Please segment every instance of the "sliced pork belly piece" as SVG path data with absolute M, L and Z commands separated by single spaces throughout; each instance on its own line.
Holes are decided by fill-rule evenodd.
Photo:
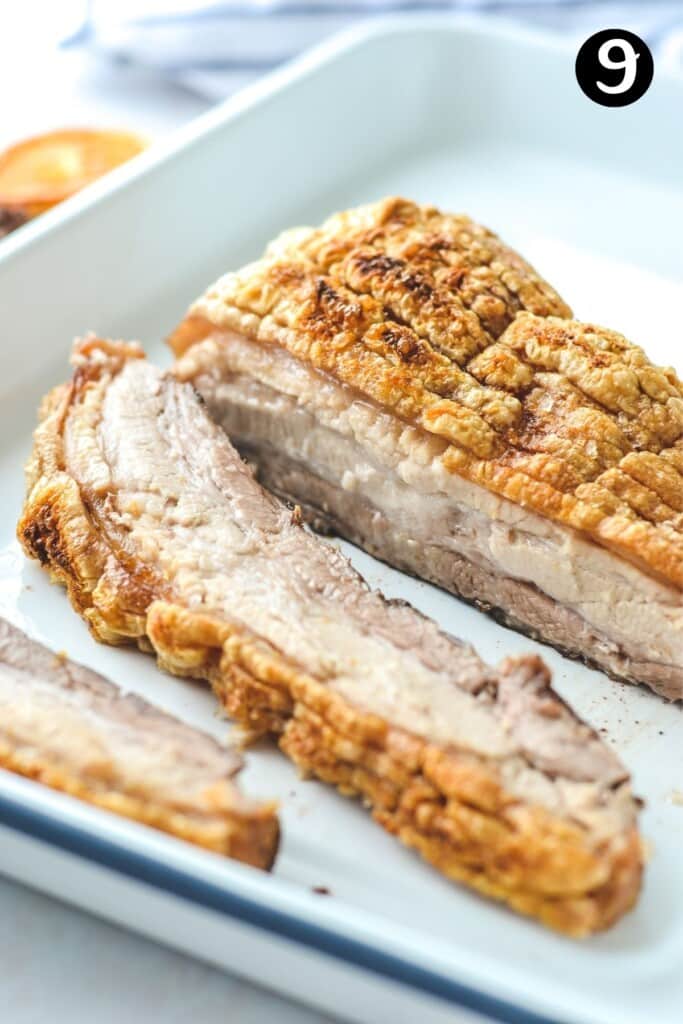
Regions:
M 131 641 L 155 652 L 164 669 L 208 679 L 226 710 L 252 731 L 276 733 L 282 748 L 302 769 L 369 803 L 376 819 L 447 875 L 567 933 L 580 936 L 607 926 L 634 904 L 640 885 L 642 854 L 636 826 L 636 806 L 625 769 L 595 733 L 577 719 L 550 689 L 548 670 L 537 657 L 507 659 L 496 670 L 405 603 L 388 601 L 368 587 L 339 552 L 304 529 L 298 516 L 262 489 L 190 387 L 148 365 L 135 346 L 90 340 L 76 347 L 74 379 L 45 400 L 28 474 L 29 492 L 17 533 L 26 550 L 67 586 L 70 599 L 100 639 L 113 643 Z
M 395 201 L 333 217 L 322 229 L 291 232 L 274 244 L 268 257 L 222 279 L 197 301 L 172 338 L 178 379 L 192 382 L 238 448 L 254 463 L 265 486 L 300 505 L 314 524 L 338 532 L 393 565 L 443 586 L 518 629 L 625 680 L 645 684 L 670 699 L 683 698 L 683 387 L 673 371 L 653 366 L 642 351 L 612 331 L 554 316 L 564 305 L 516 255 L 478 228 L 405 202 Z
M 251 802 L 240 794 L 232 780 L 242 767 L 241 757 L 201 732 L 164 713 L 135 695 L 126 695 L 100 675 L 44 647 L 0 617 L 0 766 L 110 811 L 170 833 L 201 846 L 261 868 L 270 868 L 276 852 L 279 832 L 274 805 Z

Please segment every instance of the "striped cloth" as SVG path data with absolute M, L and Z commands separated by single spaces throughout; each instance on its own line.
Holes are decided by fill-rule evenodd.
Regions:
M 646 40 L 654 53 L 657 66 L 683 73 L 683 0 L 615 0 L 608 2 L 589 0 L 437 0 L 428 3 L 415 0 L 225 0 L 89 0 L 88 15 L 78 38 L 122 60 L 150 67 L 212 99 L 222 98 L 308 47 L 343 28 L 390 13 L 443 12 L 477 13 L 521 21 L 536 27 L 558 31 L 578 44 L 598 29 L 614 27 L 632 30 Z

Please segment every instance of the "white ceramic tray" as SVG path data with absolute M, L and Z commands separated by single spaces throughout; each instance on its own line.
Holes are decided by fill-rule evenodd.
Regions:
M 13 537 L 34 410 L 42 391 L 64 377 L 71 337 L 86 330 L 145 339 L 153 358 L 169 360 L 160 342 L 192 298 L 215 275 L 257 254 L 270 236 L 292 223 L 317 221 L 333 209 L 397 192 L 472 213 L 522 250 L 566 296 L 580 316 L 621 329 L 661 360 L 679 364 L 683 211 L 681 111 L 683 84 L 657 77 L 647 96 L 630 109 L 594 107 L 575 86 L 572 53 L 547 38 L 440 19 L 388 22 L 334 42 L 195 123 L 169 148 L 152 152 L 1 244 L 0 256 L 0 609 L 30 632 L 199 726 L 223 736 L 228 726 L 216 718 L 213 698 L 200 687 L 161 675 L 146 655 L 97 647 L 60 592 L 20 556 Z M 683 810 L 675 796 L 683 781 L 680 711 L 643 692 L 620 686 L 543 648 L 560 690 L 620 750 L 648 804 L 641 823 L 654 851 L 639 908 L 609 933 L 579 945 L 554 935 L 443 880 L 372 823 L 362 809 L 313 782 L 300 782 L 286 760 L 266 746 L 252 752 L 242 785 L 252 793 L 280 798 L 285 839 L 273 877 L 230 863 L 7 774 L 0 774 L 0 870 L 22 881 L 332 1012 L 358 1021 L 424 1022 L 469 1019 L 474 1011 L 506 1022 L 571 1022 L 575 1024 L 680 1024 L 683 1001 Z M 388 594 L 406 597 L 452 632 L 471 639 L 487 659 L 538 647 L 445 594 L 406 578 L 349 548 L 355 564 Z

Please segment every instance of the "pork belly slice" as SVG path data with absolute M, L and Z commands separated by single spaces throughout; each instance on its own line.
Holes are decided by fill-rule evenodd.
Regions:
M 137 696 L 125 694 L 100 675 L 39 644 L 0 617 L 0 766 L 124 817 L 131 818 L 211 850 L 265 869 L 271 866 L 277 849 L 279 830 L 274 805 L 251 801 L 241 795 L 233 780 L 243 763 L 237 751 L 225 748 L 205 734 L 164 713 Z
M 367 586 L 337 549 L 305 530 L 298 516 L 262 489 L 191 388 L 145 362 L 138 347 L 91 340 L 76 347 L 74 380 L 45 400 L 28 473 L 29 493 L 17 533 L 26 550 L 66 585 L 71 600 L 99 639 L 112 643 L 131 641 L 155 652 L 163 669 L 209 680 L 225 710 L 254 733 L 271 732 L 300 768 L 367 802 L 380 823 L 448 876 L 577 937 L 607 926 L 634 904 L 640 885 L 642 854 L 636 826 L 636 806 L 625 769 L 595 733 L 576 718 L 551 690 L 548 671 L 538 657 L 510 658 L 493 670 L 470 647 L 448 635 L 405 603 L 388 601 Z
M 262 260 L 220 280 L 198 300 L 172 338 L 178 379 L 192 382 L 239 449 L 253 461 L 266 487 L 300 504 L 313 523 L 339 533 L 393 565 L 441 585 L 511 625 L 621 679 L 646 684 L 669 699 L 683 698 L 683 387 L 673 371 L 651 365 L 641 350 L 612 331 L 554 316 L 563 306 L 499 244 L 486 266 L 462 272 L 462 246 L 478 253 L 476 228 L 453 227 L 458 220 L 399 200 L 337 216 L 321 227 L 285 234 Z M 492 270 L 507 286 L 498 320 L 490 312 L 497 285 L 472 296 L 472 280 L 489 282 Z

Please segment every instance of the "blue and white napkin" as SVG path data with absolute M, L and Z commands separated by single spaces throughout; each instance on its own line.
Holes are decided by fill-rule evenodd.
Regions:
M 656 65 L 683 72 L 683 0 L 655 0 L 608 2 L 585 0 L 444 0 L 424 3 L 417 0 L 225 0 L 213 3 L 208 0 L 91 0 L 80 38 L 116 58 L 152 68 L 212 99 L 222 98 L 305 49 L 342 28 L 388 14 L 442 11 L 479 14 L 518 20 L 537 27 L 560 31 L 566 37 L 575 38 L 577 44 L 598 29 L 614 27 L 628 29 L 643 37 L 655 54 Z

